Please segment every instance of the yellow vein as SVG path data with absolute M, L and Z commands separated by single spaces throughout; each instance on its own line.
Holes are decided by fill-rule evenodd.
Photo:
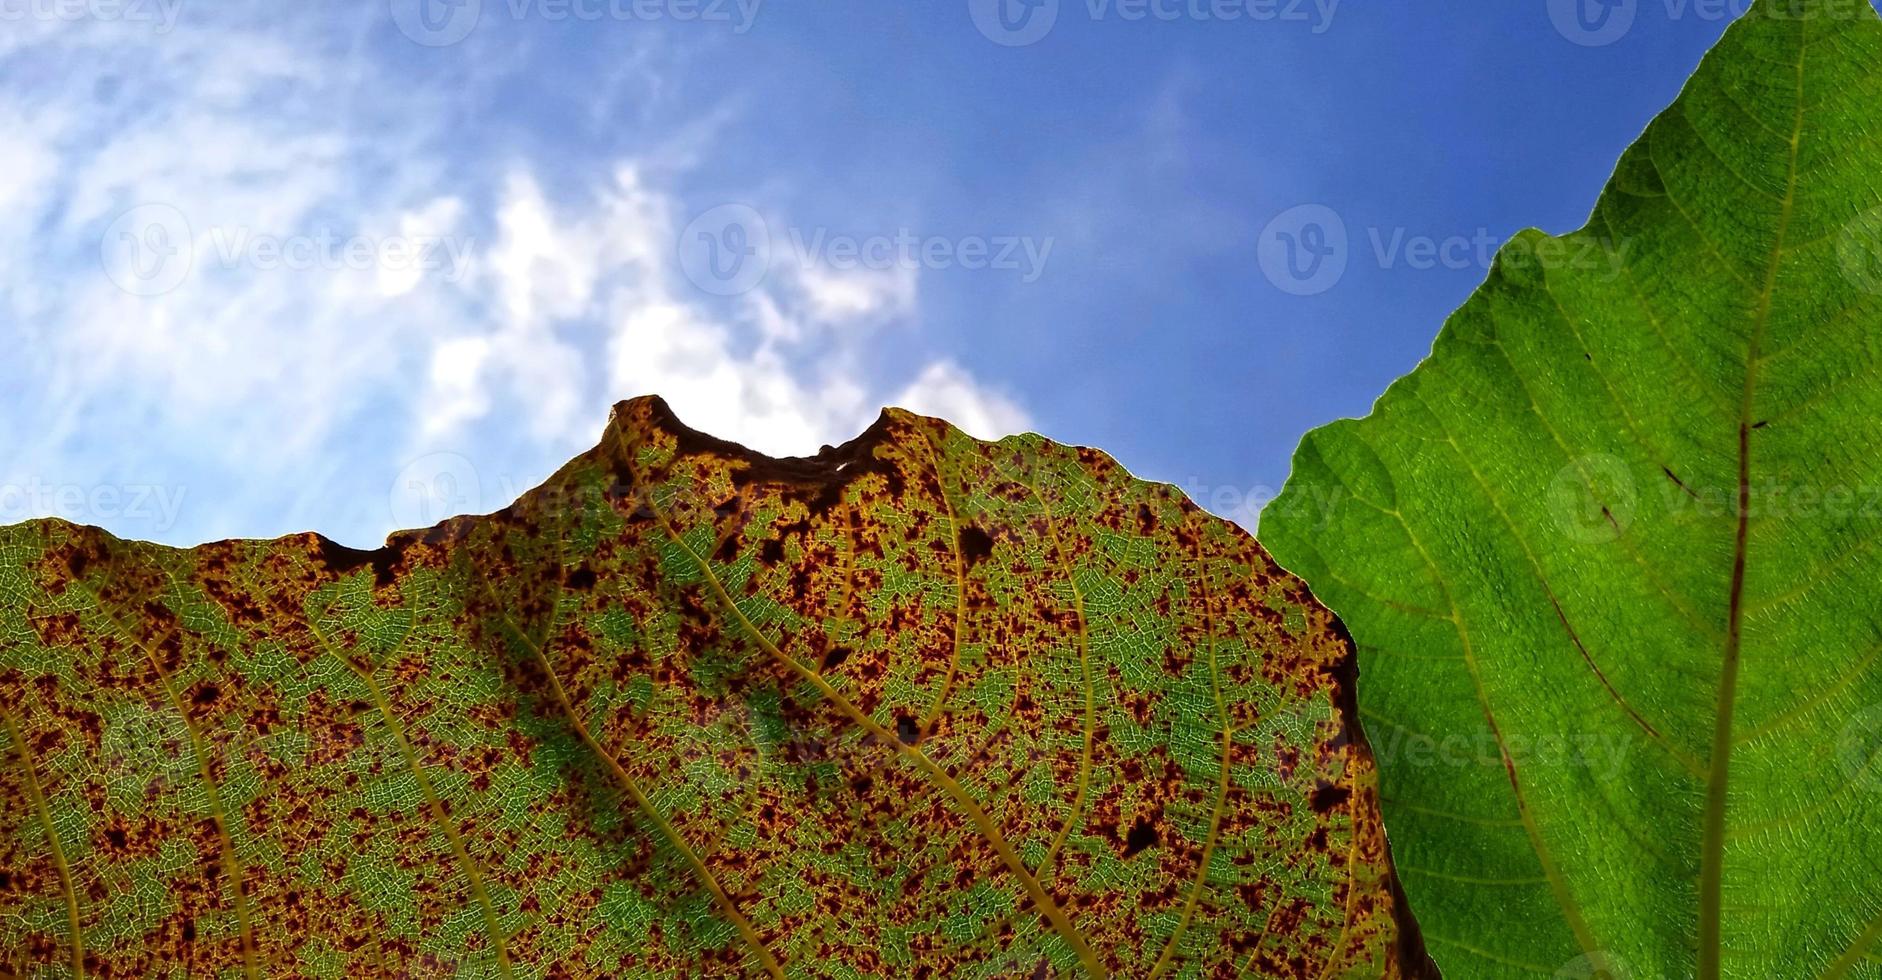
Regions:
M 391 976 L 383 966 L 383 940 L 379 932 L 374 932 L 375 965 L 379 968 L 381 975 Z M 273 738 L 288 734 L 284 731 L 279 731 L 271 735 L 264 735 L 253 738 L 244 747 L 266 752 L 265 744 Z M 208 599 L 221 609 L 229 624 L 233 626 L 236 620 L 235 612 L 219 596 L 207 595 Z M 384 912 L 374 912 L 369 910 L 355 899 L 354 903 L 361 911 L 371 915 L 383 925 L 387 921 Z M 401 646 L 415 627 L 415 622 L 401 638 L 397 646 Z M 274 780 L 263 780 L 263 786 L 269 785 Z M 277 959 L 288 954 L 278 952 Z
M 1565 879 L 1557 867 L 1528 804 L 1505 739 L 1496 720 L 1467 629 L 1456 602 L 1437 565 L 1412 529 L 1410 523 L 1401 516 L 1399 520 L 1407 539 L 1433 574 L 1433 578 L 1450 608 L 1453 625 L 1458 635 L 1465 665 L 1485 721 L 1496 743 L 1511 786 L 1519 817 L 1545 875 L 1549 878 L 1554 896 L 1566 924 L 1584 953 L 1593 954 L 1601 948 L 1594 938 Z M 1453 451 L 1461 453 L 1452 442 Z
M 703 865 L 717 855 L 731 839 L 732 831 L 737 828 L 732 820 L 721 821 L 719 829 L 696 850 Z M 734 811 L 742 819 L 752 813 L 757 802 L 762 784 L 758 779 L 748 779 L 746 789 Z
M 958 520 L 947 489 L 938 454 L 928 433 L 924 427 L 922 444 L 926 450 L 936 481 L 937 491 L 948 516 L 953 559 L 957 602 L 954 618 L 952 646 L 947 669 L 937 695 L 918 727 L 917 744 L 926 741 L 944 708 L 958 673 L 966 608 L 965 585 L 966 578 L 962 553 Z
M 74 584 L 92 598 L 99 613 L 122 635 L 143 653 L 157 675 L 160 686 L 184 725 L 202 781 L 210 817 L 217 830 L 221 849 L 221 866 L 233 889 L 233 908 L 237 918 L 243 954 L 245 976 L 252 980 L 261 976 L 243 878 L 243 868 L 237 855 L 217 783 L 214 778 L 204 740 L 155 650 L 109 612 L 100 595 L 79 583 Z
M 1194 544 L 1198 567 L 1198 586 L 1203 602 L 1203 613 L 1212 693 L 1222 735 L 1222 745 L 1215 801 L 1213 805 L 1208 832 L 1200 858 L 1197 874 L 1179 920 L 1150 974 L 1152 980 L 1163 975 L 1174 964 L 1173 955 L 1192 921 L 1208 876 L 1209 868 L 1220 833 L 1224 808 L 1229 787 L 1233 732 L 1222 691 L 1217 655 L 1216 626 L 1212 605 L 1213 597 L 1207 586 L 1208 570 L 1202 558 L 1200 539 Z
M 1644 718 L 1608 679 L 1583 643 L 1562 607 L 1555 591 L 1545 574 L 1539 558 L 1495 495 L 1490 485 L 1470 462 L 1462 448 L 1454 439 L 1440 414 L 1424 403 L 1448 444 L 1525 555 L 1533 575 L 1554 608 L 1560 625 L 1591 673 L 1626 716 L 1647 736 L 1649 741 L 1666 753 L 1695 777 L 1703 775 L 1699 762 L 1677 747 Z M 1557 437 L 1557 445 L 1573 462 L 1587 487 L 1593 490 L 1579 461 Z M 1542 422 L 1541 410 L 1535 408 L 1534 414 Z M 1423 403 L 1422 397 L 1415 389 L 1412 394 Z M 1543 421 L 1543 425 L 1554 435 L 1554 430 Z
M 596 740 L 580 717 L 548 658 L 544 645 L 534 642 L 512 624 L 497 598 L 489 581 L 483 583 L 507 632 L 529 649 L 549 680 L 555 698 L 577 735 L 607 767 L 635 805 L 680 854 L 760 961 L 768 975 L 782 980 L 784 973 L 779 963 L 705 863 L 657 809 L 630 773 Z M 550 626 L 552 630 L 556 613 L 552 612 Z
M 1352 581 L 1330 570 L 1321 572 L 1328 580 L 1337 583 L 1347 594 L 1373 602 L 1407 615 L 1421 618 L 1443 621 L 1447 618 L 1443 613 L 1370 592 Z M 1376 505 L 1363 501 L 1363 505 L 1377 509 Z
M 1547 432 L 1569 464 L 1573 466 L 1590 496 L 1600 500 L 1585 465 L 1586 456 L 1571 449 L 1542 409 L 1529 384 L 1518 369 L 1512 350 L 1495 338 L 1486 345 L 1498 351 L 1510 368 L 1510 372 L 1528 402 L 1530 413 Z M 1638 550 L 1631 538 L 1617 529 L 1616 541 L 1640 569 L 1643 575 L 1682 616 L 1697 629 L 1712 633 L 1712 627 L 1696 613 L 1671 590 L 1666 585 L 1654 568 Z M 1503 512 L 1501 506 L 1489 492 L 1486 484 L 1486 494 L 1509 526 L 1512 534 L 1523 547 L 1545 588 L 1550 588 L 1542 573 L 1540 563 L 1513 523 Z M 1635 432 L 1634 439 L 1651 460 L 1669 459 Z M 1542 291 L 1554 301 L 1560 315 L 1573 328 L 1572 320 L 1549 291 L 1545 282 Z M 1608 396 L 1626 420 L 1630 418 L 1611 387 Z M 1488 314 L 1493 323 L 1501 323 L 1493 307 Z M 1613 519 L 1605 501 L 1601 501 L 1603 512 Z M 1446 441 L 1456 444 L 1446 428 Z M 1627 421 L 1630 432 L 1635 431 L 1632 422 Z M 1576 331 L 1577 339 L 1580 343 L 1580 334 Z M 1629 714 L 1634 713 L 1630 705 Z M 1438 424 L 1443 428 L 1441 419 Z M 1581 346 L 1588 346 L 1582 341 Z
M 1400 863 L 1397 867 L 1402 872 L 1453 882 L 1476 885 L 1491 886 L 1529 887 L 1548 884 L 1547 876 L 1537 876 L 1522 878 L 1500 878 L 1465 876 L 1410 866 Z
M 1360 837 L 1355 819 L 1350 835 L 1346 859 L 1347 887 L 1346 899 L 1342 907 L 1342 929 L 1317 980 L 1326 980 L 1336 966 L 1339 953 L 1344 949 L 1350 934 L 1353 920 L 1352 909 L 1353 899 L 1359 891 L 1352 879 Z
M 1734 735 L 1734 745 L 1745 745 L 1796 723 L 1805 718 L 1868 675 L 1870 670 L 1882 657 L 1882 644 L 1875 644 L 1863 655 L 1863 659 L 1834 683 L 1820 688 L 1817 693 L 1783 714 L 1752 731 Z
M 1647 161 L 1659 178 L 1664 192 L 1661 196 L 1679 215 L 1693 231 L 1697 239 L 1714 257 L 1725 272 L 1742 286 L 1751 288 L 1752 284 L 1737 267 L 1737 264 L 1727 259 L 1717 245 L 1681 203 L 1658 160 L 1652 155 L 1656 144 L 1654 137 L 1658 130 L 1657 126 L 1649 129 L 1645 137 L 1647 144 Z
M 1109 974 L 1086 940 L 1055 901 L 1036 880 L 984 810 L 962 786 L 922 752 L 904 742 L 858 708 L 817 673 L 784 652 L 757 628 L 730 597 L 708 563 L 689 546 L 678 533 L 654 494 L 648 494 L 648 506 L 672 542 L 694 563 L 710 593 L 764 652 L 817 689 L 828 700 L 876 740 L 888 746 L 923 771 L 951 797 L 1016 878 L 1031 899 L 1092 976 L 1104 980 Z M 626 447 L 626 440 L 617 427 L 616 433 Z M 633 459 L 631 445 L 626 458 Z
M 1871 327 L 1866 318 L 1877 312 L 1876 306 L 1868 302 L 1874 296 L 1866 296 L 1857 298 L 1842 308 L 1832 317 L 1817 326 L 1817 335 L 1806 335 L 1805 339 L 1796 340 L 1777 350 L 1763 352 L 1759 359 L 1760 367 L 1768 367 L 1782 358 L 1786 359 L 1795 352 L 1815 352 L 1819 350 L 1810 342 L 1831 330 L 1841 329 L 1847 324 L 1855 327 L 1858 333 L 1866 334 Z M 1773 421 L 1783 416 L 1770 416 Z M 1807 361 L 1802 367 L 1808 367 L 1812 364 Z
M 1082 819 L 1087 800 L 1093 763 L 1095 732 L 1095 698 L 1089 651 L 1089 631 L 1084 599 L 1076 578 L 1076 569 L 1070 568 L 1050 504 L 1037 488 L 1028 482 L 1024 484 L 1039 503 L 1045 514 L 1045 524 L 1060 566 L 1067 569 L 1067 581 L 1073 595 L 1078 625 L 1077 645 L 1084 687 L 1084 731 L 1078 780 L 1071 810 L 1040 863 L 1040 874 L 1048 874 L 1075 824 Z
M 513 976 L 508 954 L 505 934 L 485 886 L 480 866 L 469 853 L 408 738 L 377 681 L 369 664 L 358 663 L 340 653 L 310 617 L 307 622 L 311 632 L 326 651 L 353 670 L 368 689 L 378 710 L 393 735 L 401 757 L 413 775 L 425 799 L 435 825 L 446 840 L 467 881 L 474 900 L 478 903 L 488 938 L 492 942 L 499 972 L 505 979 Z
M 1727 635 L 1723 656 L 1704 814 L 1699 895 L 1698 974 L 1701 980 L 1718 980 L 1722 971 L 1722 901 L 1730 757 L 1733 744 L 1733 719 L 1740 662 L 1750 507 L 1751 456 L 1750 439 L 1760 347 L 1770 319 L 1785 243 L 1795 208 L 1799 155 L 1804 118 L 1804 69 L 1809 39 L 1806 23 L 1797 22 L 1799 45 L 1796 66 L 1796 107 L 1789 147 L 1788 179 L 1772 253 L 1748 349 L 1739 418 L 1738 488 L 1733 570 L 1728 600 Z
M 1680 365 L 1708 399 L 1723 409 L 1730 409 L 1729 393 L 1716 384 L 1702 377 L 1666 332 L 1662 323 L 1649 302 L 1639 279 L 1633 270 L 1630 258 L 1631 250 L 1624 248 L 1618 251 L 1620 259 L 1617 265 L 1629 285 L 1631 294 L 1658 338 L 1674 360 Z M 1607 216 L 1612 203 L 1605 195 L 1597 205 L 1597 212 L 1602 222 L 1610 232 L 1620 232 L 1619 227 Z
M 71 966 L 75 980 L 84 980 L 85 970 L 80 907 L 73 884 L 70 867 L 52 821 L 48 806 L 39 783 L 31 750 L 11 713 L 0 708 L 0 719 L 16 749 L 25 779 L 26 790 L 49 843 L 51 858 L 59 876 L 68 914 L 68 928 L 70 932 Z
M 1270 934 L 1275 917 L 1285 905 L 1278 902 L 1265 920 L 1262 929 L 1249 945 L 1250 953 L 1242 968 L 1236 972 L 1236 980 L 1240 980 L 1247 975 L 1248 971 L 1253 969 L 1260 954 L 1260 947 Z
M 379 976 L 389 978 L 395 976 L 386 964 L 383 939 L 380 931 L 373 931 L 372 936 L 372 945 L 370 951 L 372 963 Z
M 1696 760 L 1677 749 L 1655 729 L 1641 718 L 1610 684 L 1589 653 L 1582 645 L 1579 637 L 1560 607 L 1552 587 L 1542 574 L 1540 565 L 1508 515 L 1497 500 L 1489 485 L 1471 464 L 1444 424 L 1443 417 L 1423 401 L 1422 395 L 1414 389 L 1412 396 L 1420 401 L 1445 435 L 1444 439 L 1498 515 L 1530 559 L 1532 570 L 1554 606 L 1559 621 L 1566 631 L 1569 638 L 1580 651 L 1585 663 L 1613 698 L 1648 735 L 1650 741 L 1665 751 L 1697 778 L 1704 775 Z M 1634 834 L 1631 827 L 1622 824 L 1624 832 L 1643 850 L 1664 861 L 1665 855 L 1649 846 Z M 1504 763 L 1509 767 L 1514 785 L 1514 762 L 1506 757 Z M 1522 805 L 1520 787 L 1518 791 L 1519 809 Z M 1612 807 L 1611 801 L 1604 797 L 1602 801 Z M 1524 816 L 1529 816 L 1524 807 Z M 1435 575 L 1435 566 L 1431 566 Z
M 1867 926 L 1841 955 L 1831 965 L 1821 976 L 1821 980 L 1838 980 L 1850 974 L 1862 961 L 1870 956 L 1870 952 L 1882 938 L 1882 916 L 1878 916 L 1869 922 Z
M 1561 976 L 1561 972 L 1548 967 L 1500 956 L 1471 945 L 1427 932 L 1423 936 L 1429 942 L 1450 946 L 1462 950 L 1487 961 L 1505 966 L 1515 967 L 1530 972 L 1552 976 Z M 1597 959 L 1598 954 L 1590 953 L 1588 957 L 1589 961 L 1605 961 Z

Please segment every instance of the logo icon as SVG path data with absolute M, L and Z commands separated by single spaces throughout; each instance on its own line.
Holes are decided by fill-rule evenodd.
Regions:
M 692 284 L 709 294 L 727 296 L 745 293 L 758 286 L 768 273 L 771 259 L 771 243 L 768 225 L 756 209 L 742 204 L 726 204 L 706 211 L 686 226 L 677 242 L 681 267 Z
M 482 0 L 389 0 L 392 17 L 401 32 L 412 41 L 427 47 L 443 47 L 459 43 L 477 27 L 481 16 Z
M 146 204 L 127 210 L 110 224 L 101 241 L 101 263 L 107 274 L 120 289 L 132 295 L 152 297 L 171 292 L 186 281 L 195 262 L 193 235 L 186 217 L 176 208 L 166 204 Z
M 1344 222 L 1336 212 L 1322 205 L 1303 205 L 1285 211 L 1270 222 L 1262 232 L 1258 244 L 1258 260 L 1264 274 L 1274 286 L 1295 296 L 1313 296 L 1326 292 L 1339 282 L 1348 266 L 1348 233 Z
M 981 33 L 994 43 L 1009 47 L 1021 47 L 1033 44 L 1044 38 L 1053 29 L 1059 14 L 1060 0 L 968 0 L 970 16 Z
M 1628 33 L 1636 18 L 1638 0 L 1548 0 L 1550 17 L 1558 33 L 1568 40 L 1585 47 L 1602 47 L 1618 41 Z
M 1631 522 L 1638 504 L 1636 486 L 1627 463 L 1619 457 L 1606 454 L 1594 454 L 1578 458 L 1559 470 L 1547 488 L 1547 504 L 1558 526 L 1576 544 L 1605 544 L 1619 539 Z
M 428 528 L 450 517 L 476 512 L 481 507 L 481 484 L 476 468 L 468 458 L 454 453 L 433 453 L 411 461 L 403 468 L 395 479 L 389 496 L 390 512 L 395 527 L 402 529 Z

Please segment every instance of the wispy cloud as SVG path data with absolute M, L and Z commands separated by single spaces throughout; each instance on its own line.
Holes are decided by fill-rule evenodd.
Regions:
M 883 378 L 872 345 L 919 336 L 919 271 L 783 264 L 756 286 L 726 296 L 696 288 L 681 265 L 679 233 L 700 210 L 682 188 L 725 118 L 709 113 L 673 130 L 645 133 L 645 152 L 560 160 L 525 151 L 495 155 L 461 138 L 461 120 L 475 117 L 484 88 L 416 78 L 385 58 L 401 44 L 389 19 L 335 33 L 294 12 L 247 16 L 192 5 L 169 23 L 26 21 L 0 42 L 0 125 L 11 135 L 0 151 L 0 246 L 14 259 L 0 271 L 0 307 L 25 355 L 0 368 L 6 449 L 0 456 L 0 487 L 152 485 L 187 489 L 187 502 L 165 517 L 108 512 L 97 504 L 0 495 L 0 522 L 50 513 L 176 543 L 315 528 L 356 544 L 373 541 L 411 512 L 393 475 L 431 453 L 459 453 L 486 477 L 483 494 L 451 500 L 447 509 L 491 509 L 597 436 L 608 406 L 617 398 L 658 391 L 692 424 L 772 453 L 805 453 L 855 435 L 884 401 L 912 399 L 989 435 L 1028 424 L 1020 407 L 941 356 Z M 660 65 L 643 57 L 622 78 L 660 79 Z

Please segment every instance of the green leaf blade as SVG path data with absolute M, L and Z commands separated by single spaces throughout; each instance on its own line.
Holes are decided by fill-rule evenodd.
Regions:
M 1873 614 L 1877 514 L 1848 499 L 1826 508 L 1823 497 L 1882 485 L 1872 406 L 1878 280 L 1851 259 L 1874 258 L 1882 95 L 1882 26 L 1866 2 L 1758 3 L 1707 58 L 1677 101 L 1625 155 L 1586 229 L 1558 239 L 1528 232 L 1506 247 L 1483 288 L 1446 325 L 1427 360 L 1389 389 L 1366 420 L 1332 424 L 1304 440 L 1287 488 L 1262 520 L 1262 541 L 1347 622 L 1361 648 L 1361 713 L 1381 756 L 1382 794 L 1414 908 L 1448 976 L 1604 968 L 1618 976 L 1834 976 L 1859 961 L 1882 905 L 1864 883 L 1882 863 L 1867 760 L 1838 760 L 1837 742 L 1882 696 Z M 1487 750 L 1417 753 L 1416 734 Z M 1306 502 L 1338 493 L 1339 505 L 1324 522 Z M 1540 882 L 1475 886 L 1459 877 Z

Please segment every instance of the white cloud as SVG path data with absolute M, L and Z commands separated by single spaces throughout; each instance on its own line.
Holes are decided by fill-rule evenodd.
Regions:
M 403 296 L 418 286 L 428 274 L 442 274 L 446 279 L 460 278 L 469 274 L 468 263 L 474 256 L 475 240 L 459 233 L 465 205 L 459 198 L 446 196 L 438 198 L 417 209 L 402 213 L 397 220 L 398 236 L 410 253 L 399 262 L 383 261 L 377 268 L 377 284 L 380 295 L 389 298 Z
M 654 188 L 635 165 L 621 165 L 608 188 L 591 202 L 556 207 L 526 175 L 509 179 L 490 271 L 511 321 L 496 326 L 490 342 L 508 351 L 491 357 L 477 384 L 511 388 L 520 397 L 553 375 L 540 364 L 546 358 L 566 362 L 570 350 L 539 326 L 544 320 L 593 317 L 605 336 L 605 374 L 591 388 L 607 399 L 660 393 L 689 425 L 775 455 L 805 455 L 858 434 L 879 407 L 888 389 L 872 392 L 855 381 L 855 363 L 876 329 L 913 314 L 916 288 L 913 270 L 839 270 L 824 266 L 787 265 L 776 283 L 714 306 L 688 287 L 675 248 L 684 213 L 676 196 Z M 1025 415 L 1010 399 L 981 390 L 962 368 L 950 363 L 931 365 L 910 389 L 912 397 L 970 420 L 980 431 L 1023 427 Z M 491 406 L 437 391 L 432 402 L 450 415 L 427 426 L 431 436 L 476 419 Z M 557 416 L 585 425 L 587 417 L 563 403 Z M 551 396 L 578 388 L 566 383 Z M 587 380 L 576 367 L 570 377 Z
M 907 316 L 913 313 L 916 300 L 916 274 L 913 268 L 896 265 L 882 269 L 838 269 L 825 264 L 811 264 L 796 270 L 797 286 L 804 294 L 810 315 L 825 323 L 837 324 Z
M 482 417 L 489 409 L 489 399 L 483 376 L 494 345 L 486 337 L 463 337 L 440 342 L 432 349 L 428 377 L 429 385 L 420 422 L 422 437 L 428 440 L 454 430 L 466 420 Z
M 958 365 L 950 361 L 942 361 L 930 365 L 911 383 L 893 398 L 893 404 L 917 413 L 945 419 L 969 434 L 982 439 L 993 439 L 1026 431 L 1032 424 L 1028 415 L 1013 399 L 980 383 Z
M 0 484 L 32 478 L 89 485 L 160 478 L 192 487 L 178 525 L 151 528 L 78 513 L 121 532 L 187 543 L 213 535 L 267 536 L 312 526 L 361 545 L 392 529 L 380 491 L 407 460 L 439 450 L 474 452 L 493 473 L 533 473 L 593 441 L 614 399 L 659 392 L 691 425 L 775 454 L 801 455 L 857 435 L 885 401 L 945 416 L 982 435 L 1023 428 L 1027 418 L 1012 398 L 987 390 L 956 362 L 874 351 L 890 325 L 900 348 L 919 343 L 917 272 L 788 267 L 757 291 L 727 300 L 695 292 L 677 267 L 676 235 L 689 211 L 676 176 L 713 158 L 698 148 L 724 120 L 647 138 L 647 155 L 548 168 L 524 155 L 495 159 L 461 143 L 451 121 L 480 109 L 449 83 L 426 83 L 367 57 L 373 46 L 307 29 L 318 17 L 274 11 L 252 15 L 195 9 L 157 44 L 127 25 L 85 24 L 20 32 L 0 41 L 0 71 L 36 80 L 0 93 L 1 243 L 13 258 L 0 269 L 0 317 L 9 347 L 27 352 L 0 369 L 0 430 L 10 434 Z M 172 290 L 151 297 L 128 292 L 107 275 L 105 231 L 122 213 L 161 204 L 182 215 L 188 272 Z M 345 245 L 358 241 L 383 258 L 385 243 L 448 238 L 448 268 L 345 260 Z M 284 262 L 280 250 L 329 239 L 342 249 Z M 125 255 L 148 258 L 136 239 Z
M 24 218 L 37 214 L 57 170 L 58 157 L 46 138 L 62 127 L 59 123 L 30 116 L 30 107 L 0 106 L 0 129 L 10 136 L 0 147 L 0 173 L 7 174 L 7 179 L 0 183 L 0 228 L 4 228 L 12 240 L 24 228 Z
M 688 425 L 739 441 L 771 455 L 810 455 L 822 444 L 844 441 L 861 429 L 854 422 L 864 411 L 865 395 L 858 387 L 837 381 L 806 383 L 774 348 L 764 345 L 741 351 L 729 327 L 703 319 L 684 306 L 672 303 L 638 304 L 622 312 L 609 350 L 613 389 L 625 393 L 660 393 Z
M 571 318 L 586 312 L 593 295 L 602 257 L 598 250 L 604 243 L 593 222 L 566 226 L 557 223 L 536 181 L 528 174 L 514 173 L 508 177 L 496 223 L 501 238 L 489 254 L 488 267 L 496 282 L 505 316 L 516 325 L 533 325 Z

